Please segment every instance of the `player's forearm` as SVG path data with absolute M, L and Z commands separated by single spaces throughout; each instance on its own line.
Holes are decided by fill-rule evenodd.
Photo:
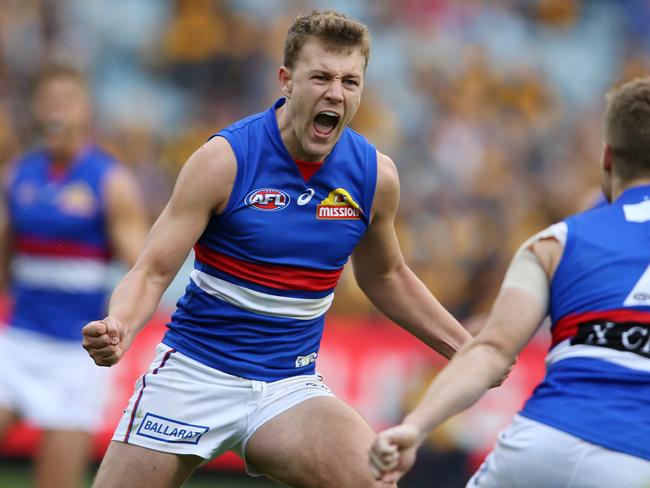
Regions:
M 359 284 L 370 299 L 385 315 L 434 349 L 445 357 L 450 358 L 471 336 L 453 316 L 432 296 L 430 292 L 408 267 L 404 264 L 382 278 L 375 277 Z
M 136 266 L 125 275 L 113 292 L 109 305 L 109 315 L 115 316 L 128 329 L 129 344 L 151 318 L 158 307 L 162 295 L 173 277 L 161 275 L 153 275 Z
M 443 422 L 452 416 L 470 407 L 478 401 L 485 392 L 495 384 L 506 372 L 512 363 L 512 359 L 493 345 L 473 340 L 458 352 L 446 367 L 442 370 L 429 387 L 423 398 L 415 409 L 404 419 L 403 423 L 413 425 L 421 432 L 422 439 L 426 438 L 430 432 Z

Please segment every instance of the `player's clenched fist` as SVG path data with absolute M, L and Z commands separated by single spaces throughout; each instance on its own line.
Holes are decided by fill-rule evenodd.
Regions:
M 82 344 L 96 364 L 100 366 L 111 366 L 117 363 L 127 349 L 123 327 L 119 320 L 111 316 L 107 316 L 105 319 L 88 323 L 82 330 L 83 339 Z
M 398 481 L 414 464 L 417 450 L 423 439 L 419 429 L 411 425 L 402 424 L 379 433 L 369 451 L 369 458 L 371 470 L 375 479 L 390 483 Z

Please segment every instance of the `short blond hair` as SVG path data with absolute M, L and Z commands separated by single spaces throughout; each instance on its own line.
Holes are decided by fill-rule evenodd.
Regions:
M 605 140 L 616 162 L 614 169 L 616 173 L 624 182 L 646 175 L 650 175 L 650 76 L 645 77 L 637 78 L 611 90 L 606 96 L 607 103 L 604 120 Z
M 310 39 L 314 38 L 323 42 L 326 48 L 336 51 L 341 51 L 359 49 L 365 59 L 365 67 L 369 61 L 371 39 L 367 26 L 345 15 L 333 10 L 319 11 L 314 10 L 310 14 L 298 16 L 289 29 L 285 42 L 283 63 L 289 70 L 293 68 L 305 43 Z

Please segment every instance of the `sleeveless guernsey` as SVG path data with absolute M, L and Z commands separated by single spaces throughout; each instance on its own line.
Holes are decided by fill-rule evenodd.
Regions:
M 521 414 L 601 446 L 650 460 L 650 324 L 650 186 L 638 186 L 627 190 L 613 204 L 600 206 L 565 220 L 567 236 L 564 252 L 551 284 L 552 347 L 547 357 L 547 375 L 524 406 Z
M 376 149 L 361 136 L 347 127 L 321 167 L 307 184 L 281 140 L 275 112 L 285 102 L 281 99 L 267 111 L 244 119 L 216 134 L 229 142 L 237 159 L 237 173 L 229 201 L 222 214 L 212 216 L 203 234 L 195 245 L 195 265 L 185 295 L 179 300 L 163 342 L 171 347 L 204 364 L 230 374 L 256 380 L 273 381 L 292 376 L 314 373 L 324 322 L 324 315 L 332 302 L 334 289 L 348 258 L 367 228 L 375 190 L 377 167 Z
M 43 150 L 32 151 L 18 161 L 8 188 L 8 208 L 14 240 L 10 283 L 14 304 L 13 312 L 9 322 L 12 326 L 38 332 L 61 340 L 80 341 L 82 327 L 88 322 L 104 315 L 107 298 L 107 270 L 110 257 L 109 242 L 106 227 L 103 188 L 106 176 L 117 163 L 100 149 L 91 147 L 85 150 L 64 173 L 56 174 L 52 171 L 50 156 Z

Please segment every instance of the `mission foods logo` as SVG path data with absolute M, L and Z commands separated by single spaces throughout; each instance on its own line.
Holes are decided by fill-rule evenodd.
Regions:
M 290 198 L 288 194 L 280 190 L 269 188 L 262 189 L 258 189 L 251 192 L 246 196 L 245 201 L 246 205 L 257 210 L 264 211 L 276 211 L 281 210 L 287 207 L 290 201 Z
M 317 218 L 327 220 L 356 220 L 360 219 L 363 212 L 360 206 L 356 203 L 347 190 L 341 188 L 337 188 L 329 193 L 328 197 L 322 201 L 317 207 Z

